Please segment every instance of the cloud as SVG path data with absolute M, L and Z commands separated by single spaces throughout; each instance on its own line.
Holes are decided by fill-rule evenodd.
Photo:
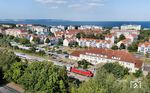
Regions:
M 74 8 L 81 7 L 81 4 L 71 4 L 73 5 L 68 5 L 69 8 Z
M 86 5 L 90 6 L 94 6 L 92 7 L 97 6 L 104 6 L 104 4 L 102 3 L 89 3 Z
M 50 8 L 54 9 L 64 6 L 62 7 L 69 8 L 79 9 L 83 10 L 81 9 L 85 10 L 96 7 L 104 6 L 103 1 L 106 1 L 104 0 L 35 0 L 35 1 L 45 4 L 49 4 L 54 5 L 54 7 L 50 7 Z
M 67 2 L 67 0 L 35 0 L 38 2 L 46 4 L 49 3 L 62 4 L 66 4 Z
M 57 6 L 52 6 L 51 9 L 56 9 L 60 7 Z

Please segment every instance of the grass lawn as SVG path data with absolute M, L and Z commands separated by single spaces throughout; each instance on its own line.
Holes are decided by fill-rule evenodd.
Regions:
M 145 63 L 149 63 L 150 65 L 150 58 L 142 58 L 143 62 Z

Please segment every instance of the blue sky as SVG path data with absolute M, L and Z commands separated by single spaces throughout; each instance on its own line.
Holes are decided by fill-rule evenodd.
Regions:
M 150 21 L 150 0 L 0 0 L 0 19 L 62 19 L 66 20 L 85 21 Z

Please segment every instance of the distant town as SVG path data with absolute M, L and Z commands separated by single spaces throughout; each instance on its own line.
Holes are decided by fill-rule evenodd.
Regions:
M 104 67 L 109 73 L 115 74 L 114 76 L 118 78 L 122 78 L 126 75 L 133 74 L 134 78 L 133 80 L 141 80 L 141 77 L 146 77 L 150 71 L 150 28 L 144 28 L 140 25 L 132 24 L 124 24 L 119 27 L 105 27 L 93 25 L 89 25 L 73 26 L 74 25 L 66 26 L 61 25 L 57 26 L 48 26 L 36 24 L 0 24 L 0 48 L 10 50 L 14 52 L 14 54 L 22 60 L 27 61 L 30 63 L 42 62 L 47 61 L 45 62 L 50 62 L 57 66 L 66 67 L 67 75 L 68 77 L 73 78 L 80 81 L 80 82 L 84 82 L 88 81 L 92 78 L 96 77 L 97 69 Z M 7 71 L 8 75 L 4 74 L 6 80 L 11 80 Z M 70 93 L 66 88 L 66 92 L 58 92 L 61 93 Z M 125 72 L 119 72 L 119 70 L 123 71 Z M 49 93 L 55 93 L 54 91 Z M 101 93 L 105 93 L 105 92 L 98 92 Z M 77 91 L 73 93 L 78 93 Z M 12 79 L 13 81 L 18 82 Z M 113 73 L 113 69 L 115 69 L 114 71 Z M 113 92 L 106 92 L 109 93 Z M 142 92 L 145 93 L 147 92 Z

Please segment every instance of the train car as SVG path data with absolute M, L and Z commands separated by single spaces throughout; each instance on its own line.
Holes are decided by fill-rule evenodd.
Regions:
M 74 67 L 70 67 L 70 72 L 71 72 L 79 74 L 90 77 L 93 77 L 94 74 L 90 71 L 88 70 L 78 69 Z

